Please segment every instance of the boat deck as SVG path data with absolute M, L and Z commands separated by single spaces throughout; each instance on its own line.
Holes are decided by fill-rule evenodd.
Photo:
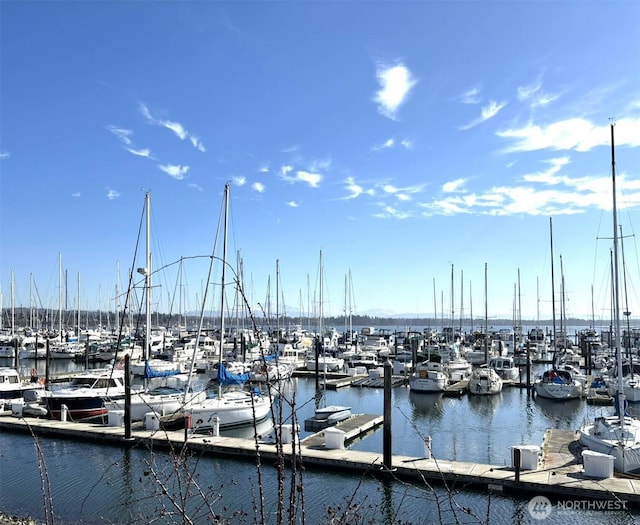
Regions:
M 133 426 L 130 440 L 124 440 L 124 427 L 12 416 L 10 411 L 0 412 L 0 430 L 87 441 L 95 444 L 106 443 L 126 447 L 143 444 L 158 450 L 186 446 L 191 450 L 210 455 L 254 459 L 257 449 L 263 458 L 277 459 L 280 449 L 290 461 L 297 456 L 306 468 L 334 469 L 359 475 L 365 472 L 381 476 L 390 476 L 422 483 L 426 480 L 445 483 L 453 490 L 471 486 L 495 492 L 508 492 L 525 496 L 549 495 L 557 499 L 563 497 L 622 501 L 631 506 L 640 506 L 640 478 L 626 477 L 595 478 L 587 476 L 576 452 L 579 448 L 574 431 L 549 430 L 545 435 L 541 450 L 541 460 L 535 469 L 517 471 L 512 467 L 468 462 L 452 461 L 442 458 L 413 457 L 393 454 L 390 465 L 384 465 L 383 452 L 356 451 L 345 448 L 328 448 L 326 439 L 321 431 L 298 442 L 278 445 L 271 440 L 255 440 L 193 433 L 183 430 L 148 430 L 141 423 Z M 382 416 L 360 415 L 341 422 L 336 426 L 345 432 L 345 444 L 382 424 Z

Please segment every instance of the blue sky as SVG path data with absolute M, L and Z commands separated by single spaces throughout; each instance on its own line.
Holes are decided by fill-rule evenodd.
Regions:
M 610 315 L 610 250 L 612 245 L 610 119 L 614 116 L 619 218 L 625 237 L 626 301 L 634 319 L 640 316 L 640 268 L 636 234 L 640 218 L 640 2 L 425 2 L 5 2 L 0 3 L 0 282 L 3 306 L 35 304 L 56 310 L 60 294 L 66 307 L 113 309 L 115 290 L 126 286 L 128 269 L 145 264 L 133 261 L 146 191 L 151 195 L 153 269 L 168 266 L 154 277 L 154 310 L 198 309 L 207 276 L 206 259 L 193 258 L 178 266 L 178 259 L 219 252 L 219 221 L 225 182 L 231 182 L 230 256 L 234 267 L 240 267 L 251 306 L 291 314 L 318 312 L 321 250 L 324 314 L 356 314 L 443 316 L 512 317 L 516 305 L 523 319 L 551 318 L 550 221 L 552 217 L 556 304 L 564 290 L 565 314 L 608 322 Z M 64 272 L 64 286 L 59 287 L 59 260 Z

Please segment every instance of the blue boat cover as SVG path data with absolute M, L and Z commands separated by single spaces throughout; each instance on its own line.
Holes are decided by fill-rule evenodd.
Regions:
M 242 374 L 233 374 L 227 370 L 223 363 L 220 363 L 218 367 L 217 379 L 218 383 L 222 385 L 235 384 L 239 384 L 246 383 L 250 378 L 250 374 L 246 373 Z
M 145 363 L 144 378 L 146 379 L 162 377 L 166 377 L 176 375 L 181 371 L 177 370 L 157 371 L 152 368 L 147 360 Z

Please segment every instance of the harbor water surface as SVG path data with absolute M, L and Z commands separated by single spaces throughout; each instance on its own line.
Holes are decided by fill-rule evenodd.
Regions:
M 182 522 L 175 510 L 183 504 L 194 523 L 211 523 L 213 514 L 229 523 L 253 523 L 262 519 L 257 508 L 263 492 L 266 523 L 276 523 L 278 492 L 276 471 L 270 463 L 257 468 L 255 463 L 215 457 L 190 457 L 183 472 L 168 452 L 150 451 L 143 447 L 127 450 L 111 446 L 3 432 L 0 436 L 0 510 L 6 514 L 28 515 L 44 521 L 54 515 L 56 523 L 97 523 Z M 510 466 L 513 445 L 541 445 L 546 429 L 578 429 L 584 420 L 612 409 L 588 405 L 584 400 L 559 402 L 533 397 L 523 388 L 506 386 L 500 395 L 445 397 L 440 394 L 415 394 L 406 386 L 396 386 L 392 394 L 392 453 L 424 458 L 426 437 L 431 437 L 433 458 L 445 461 L 451 460 Z M 343 523 L 356 523 L 359 517 L 380 523 L 542 523 L 529 511 L 532 495 L 504 495 L 454 486 L 416 484 L 336 473 L 307 470 L 295 473 L 305 490 L 295 498 L 307 524 L 329 523 L 331 513 L 356 512 Z M 319 397 L 314 378 L 294 378 L 283 384 L 282 412 L 285 423 L 289 422 L 293 403 L 302 437 L 307 436 L 303 423 L 321 403 L 351 406 L 353 413 L 383 414 L 383 389 L 350 387 L 326 391 Z M 554 502 L 552 513 L 544 519 L 549 523 L 579 523 L 618 524 L 640 522 L 638 510 L 612 506 L 596 509 L 586 501 Z M 383 458 L 383 432 L 380 428 L 348 445 L 350 449 L 378 452 Z M 220 433 L 252 439 L 253 429 L 229 429 Z M 266 438 L 271 431 L 272 421 L 260 422 L 256 431 Z M 289 480 L 285 481 L 284 510 L 289 510 Z M 75 367 L 73 363 L 54 363 L 54 367 Z M 631 406 L 632 415 L 640 415 L 640 407 Z M 545 365 L 537 365 L 533 372 L 539 372 Z

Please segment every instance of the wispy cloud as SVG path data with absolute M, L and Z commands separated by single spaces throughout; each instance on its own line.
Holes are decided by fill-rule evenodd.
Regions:
M 398 145 L 403 147 L 404 149 L 408 150 L 412 149 L 413 145 L 413 141 L 408 138 L 405 138 L 399 141 L 392 137 L 381 143 L 370 146 L 370 150 L 375 152 L 387 149 L 391 149 Z
M 158 168 L 172 177 L 177 180 L 182 180 L 189 170 L 189 166 L 175 165 L 169 164 L 167 165 L 158 165 Z
M 389 138 L 384 142 L 380 144 L 373 145 L 371 148 L 372 151 L 380 151 L 380 150 L 392 148 L 394 146 L 395 142 L 394 138 Z
M 574 118 L 554 122 L 541 127 L 530 123 L 524 127 L 507 129 L 499 131 L 495 134 L 502 138 L 511 139 L 514 143 L 506 148 L 505 152 L 513 152 L 532 151 L 545 149 L 558 150 L 574 150 L 578 152 L 586 152 L 597 146 L 610 145 L 610 128 L 608 124 L 597 126 L 590 121 L 583 118 Z M 640 146 L 640 118 L 622 119 L 616 123 L 616 141 L 617 145 Z
M 197 191 L 202 192 L 203 190 L 203 188 L 199 185 L 195 183 L 189 183 L 187 186 Z
M 356 183 L 354 177 L 348 177 L 344 182 L 345 187 L 348 191 L 348 195 L 342 198 L 344 200 L 348 200 L 356 198 L 365 192 L 364 188 L 360 185 Z
M 106 194 L 108 200 L 114 200 L 120 197 L 120 192 L 117 191 L 112 189 L 108 189 L 107 194 L 107 196 Z
M 153 159 L 153 157 L 149 149 L 146 148 L 137 150 L 137 149 L 130 148 L 126 148 L 127 150 L 128 151 L 134 155 L 143 157 Z
M 423 185 L 418 185 L 400 188 L 395 186 L 391 184 L 386 183 L 379 185 L 384 195 L 391 195 L 400 201 L 408 201 L 412 200 L 412 195 L 419 193 L 423 191 Z
M 133 147 L 133 139 L 134 132 L 131 130 L 117 126 L 112 125 L 108 125 L 107 130 L 117 137 L 119 141 L 123 143 L 126 150 L 133 155 L 147 158 L 155 160 L 148 148 L 136 149 L 138 148 Z
M 305 171 L 296 171 L 296 180 L 301 181 L 306 183 L 310 186 L 314 188 L 318 187 L 323 178 L 322 175 Z
M 131 130 L 112 125 L 109 125 L 105 128 L 114 135 L 123 143 L 126 145 L 131 145 L 132 143 L 131 137 L 133 136 L 133 131 Z
M 405 210 L 399 210 L 392 206 L 385 205 L 381 205 L 381 211 L 373 214 L 374 217 L 379 218 L 407 219 L 413 216 L 412 213 Z
M 549 166 L 549 168 L 540 172 L 530 174 L 526 174 L 522 177 L 524 181 L 529 182 L 542 183 L 552 185 L 558 184 L 562 182 L 563 178 L 557 176 L 557 173 L 570 162 L 569 156 L 547 160 L 546 162 Z
M 382 64 L 378 64 L 376 74 L 377 80 L 381 87 L 375 94 L 374 100 L 378 105 L 378 112 L 384 116 L 394 120 L 400 107 L 406 100 L 410 92 L 417 82 L 413 77 L 409 69 L 404 64 L 400 63 L 395 65 L 390 66 Z
M 0 160 L 9 158 L 10 157 L 10 153 L 5 151 L 0 151 Z
M 280 168 L 280 178 L 289 183 L 305 182 L 310 186 L 314 188 L 318 187 L 323 178 L 322 174 L 314 173 L 309 171 L 301 170 L 294 171 L 294 167 L 287 165 Z
M 448 183 L 443 184 L 442 189 L 443 193 L 456 193 L 464 191 L 464 186 L 466 183 L 466 179 L 460 178 L 455 180 L 447 182 Z
M 140 112 L 147 121 L 148 123 L 160 126 L 170 130 L 179 138 L 182 140 L 188 139 L 195 148 L 202 152 L 206 151 L 205 147 L 197 136 L 189 132 L 181 123 L 165 119 L 157 118 L 152 115 L 150 110 L 146 104 L 139 102 L 139 108 Z
M 253 190 L 259 193 L 263 193 L 266 189 L 265 185 L 263 183 L 259 182 L 254 182 L 251 186 Z
M 79 192 L 74 192 L 70 195 L 75 198 L 81 197 L 81 193 Z
M 237 186 L 241 186 L 245 185 L 247 181 L 245 176 L 236 176 L 232 178 L 233 184 Z
M 294 201 L 290 201 L 286 203 L 288 207 L 297 208 L 299 207 L 301 203 Z
M 312 172 L 326 171 L 330 169 L 331 165 L 331 159 L 322 158 L 320 159 L 314 159 L 306 162 L 306 170 Z
M 486 106 L 482 107 L 480 116 L 469 123 L 458 128 L 462 130 L 467 130 L 472 128 L 492 118 L 497 115 L 499 111 L 505 107 L 507 103 L 505 102 L 500 102 L 492 101 Z
M 561 96 L 557 94 L 548 94 L 542 91 L 542 84 L 539 80 L 534 83 L 526 86 L 520 86 L 517 90 L 517 97 L 519 101 L 528 102 L 532 108 L 543 107 L 548 105 Z
M 413 148 L 413 141 L 407 138 L 400 140 L 400 144 L 406 149 L 409 150 Z
M 476 104 L 481 101 L 480 94 L 480 87 L 472 87 L 460 95 L 458 99 L 461 103 L 468 104 Z

